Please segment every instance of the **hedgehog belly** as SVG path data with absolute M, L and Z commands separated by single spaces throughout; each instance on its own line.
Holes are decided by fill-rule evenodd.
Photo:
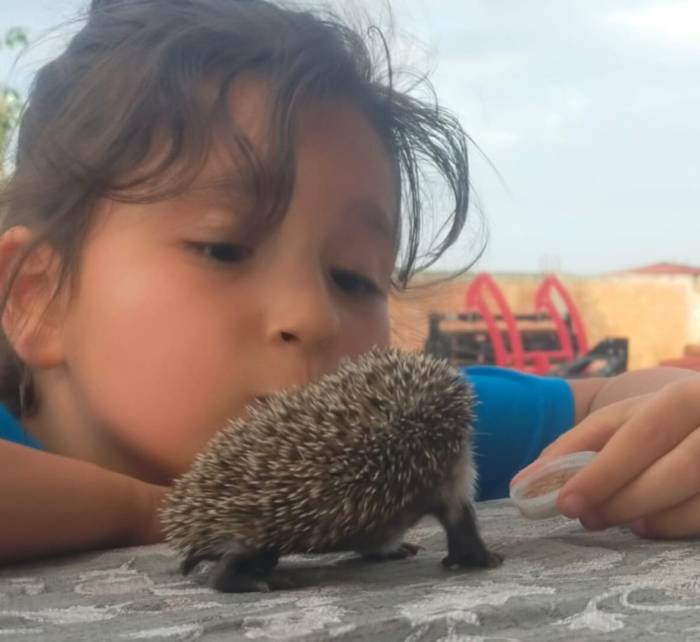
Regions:
M 336 542 L 327 550 L 321 552 L 336 552 L 355 551 L 364 555 L 375 555 L 382 556 L 396 551 L 403 542 L 404 534 L 413 526 L 428 512 L 425 505 L 417 501 L 398 510 L 383 522 L 365 530 L 358 529 L 353 533 L 349 534 L 346 538 Z

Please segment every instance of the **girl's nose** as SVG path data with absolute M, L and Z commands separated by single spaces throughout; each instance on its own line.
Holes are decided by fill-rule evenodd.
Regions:
M 294 278 L 281 279 L 279 287 L 269 293 L 268 308 L 268 337 L 274 341 L 282 341 L 286 343 L 297 343 L 302 348 L 315 351 L 329 345 L 338 334 L 340 327 L 340 311 L 330 291 L 331 286 L 321 273 Z

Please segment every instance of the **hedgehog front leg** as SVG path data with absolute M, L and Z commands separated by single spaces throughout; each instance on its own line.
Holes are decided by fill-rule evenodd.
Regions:
M 461 567 L 466 568 L 492 568 L 500 566 L 503 560 L 502 556 L 487 549 L 479 533 L 473 505 L 469 501 L 464 501 L 455 506 L 444 506 L 436 511 L 435 515 L 445 529 L 447 536 L 448 555 L 441 561 L 445 568 Z
M 229 593 L 258 592 L 267 592 L 275 590 L 296 588 L 296 585 L 289 576 L 273 572 L 279 560 L 279 555 L 276 549 L 262 549 L 251 553 L 225 553 L 212 568 L 208 573 L 207 584 L 216 590 Z
M 197 553 L 193 552 L 187 555 L 180 565 L 180 570 L 183 575 L 188 575 L 201 561 L 210 561 L 219 560 L 221 557 L 221 553 L 217 553 L 208 551 L 207 552 Z

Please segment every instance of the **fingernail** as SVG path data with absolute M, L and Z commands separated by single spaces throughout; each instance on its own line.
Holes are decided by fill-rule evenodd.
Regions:
M 645 519 L 637 519 L 630 524 L 630 529 L 637 535 L 641 537 L 648 537 L 650 533 L 650 530 L 647 523 Z
M 579 517 L 580 520 L 585 529 L 592 531 L 597 531 L 605 529 L 607 526 L 607 524 L 603 518 L 597 513 L 593 511 L 589 511 Z
M 564 515 L 571 518 L 578 518 L 584 511 L 584 504 L 583 500 L 580 496 L 573 494 L 568 494 L 558 500 L 557 505 L 560 512 Z
M 540 466 L 547 461 L 548 458 L 544 457 L 540 457 L 521 470 L 511 479 L 510 484 L 511 487 L 519 480 L 532 470 Z

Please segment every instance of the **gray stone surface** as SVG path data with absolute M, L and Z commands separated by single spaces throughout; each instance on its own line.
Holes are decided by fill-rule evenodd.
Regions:
M 480 504 L 478 511 L 485 539 L 507 558 L 499 570 L 448 573 L 438 564 L 444 553 L 444 536 L 435 522 L 425 522 L 412 531 L 409 539 L 426 547 L 415 559 L 377 563 L 363 562 L 352 555 L 306 556 L 282 559 L 282 567 L 296 570 L 305 588 L 287 592 L 239 595 L 218 594 L 177 573 L 177 560 L 165 546 L 113 550 L 0 569 L 0 641 L 95 640 L 348 640 L 469 642 L 517 640 L 578 640 L 599 639 L 700 640 L 700 549 L 695 542 L 654 542 L 641 540 L 621 528 L 588 534 L 576 523 L 560 518 L 537 522 L 524 520 L 507 501 Z

